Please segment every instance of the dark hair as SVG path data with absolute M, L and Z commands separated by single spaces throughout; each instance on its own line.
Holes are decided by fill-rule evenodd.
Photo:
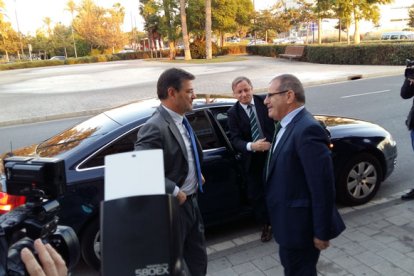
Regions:
M 252 89 L 253 87 L 253 86 L 249 78 L 242 76 L 238 76 L 240 77 L 235 78 L 232 83 L 232 89 L 234 92 L 234 89 L 240 82 L 245 81 L 249 84 Z
M 170 68 L 163 72 L 160 76 L 157 82 L 157 93 L 158 97 L 160 100 L 165 99 L 168 97 L 168 88 L 172 87 L 178 91 L 181 89 L 182 81 L 185 80 L 194 80 L 195 76 L 192 74 L 184 70 L 177 68 Z
M 287 90 L 291 90 L 294 92 L 296 99 L 297 102 L 301 103 L 305 103 L 305 95 L 303 86 L 299 79 L 295 76 L 290 74 L 283 74 L 272 79 L 272 82 L 276 80 L 279 80 L 280 84 L 279 89 L 281 91 Z

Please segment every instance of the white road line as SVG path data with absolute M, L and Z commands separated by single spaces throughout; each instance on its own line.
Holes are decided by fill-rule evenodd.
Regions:
M 359 94 L 356 94 L 347 96 L 343 96 L 341 97 L 342 99 L 346 98 L 355 97 L 368 95 L 373 94 L 377 94 L 382 93 L 389 92 L 392 90 L 383 90 L 379 91 L 376 91 Z

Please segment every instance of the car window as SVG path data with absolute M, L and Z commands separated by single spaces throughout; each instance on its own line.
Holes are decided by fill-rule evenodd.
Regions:
M 391 35 L 390 39 L 394 40 L 399 39 L 399 35 Z
M 224 143 L 219 139 L 215 131 L 214 127 L 207 114 L 207 110 L 200 110 L 193 113 L 186 115 L 198 138 L 204 151 L 206 150 L 215 148 L 224 147 Z
M 112 142 L 107 146 L 88 159 L 83 163 L 79 167 L 79 169 L 84 169 L 102 166 L 104 166 L 104 160 L 106 155 L 107 155 L 132 151 L 134 150 L 134 146 L 137 139 L 137 133 L 139 128 L 133 130 Z

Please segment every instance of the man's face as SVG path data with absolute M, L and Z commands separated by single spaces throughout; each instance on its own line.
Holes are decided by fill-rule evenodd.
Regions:
M 175 91 L 174 94 L 174 101 L 176 109 L 175 111 L 180 114 L 182 115 L 186 113 L 187 112 L 192 111 L 192 103 L 196 96 L 195 91 L 194 93 L 193 85 L 191 80 L 183 80 L 181 84 L 181 88 L 179 91 Z
M 244 80 L 240 82 L 234 87 L 233 92 L 234 97 L 241 103 L 244 104 L 250 104 L 253 96 L 253 90 L 251 86 Z
M 268 94 L 265 99 L 264 102 L 268 109 L 268 116 L 276 121 L 280 121 L 283 117 L 289 113 L 289 104 L 291 101 L 292 94 L 291 96 L 291 90 L 287 91 L 281 91 L 279 87 L 280 87 L 280 83 L 278 80 L 274 80 L 270 85 L 268 89 Z

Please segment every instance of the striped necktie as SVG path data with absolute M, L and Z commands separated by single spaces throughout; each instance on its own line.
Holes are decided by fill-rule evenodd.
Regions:
M 251 104 L 249 104 L 247 108 L 248 108 L 249 114 L 249 119 L 251 130 L 252 141 L 254 142 L 258 140 L 260 136 L 260 132 L 259 131 L 257 117 L 256 119 L 255 113 Z
M 186 117 L 184 117 L 183 120 L 183 124 L 187 130 L 190 138 L 192 149 L 194 157 L 196 170 L 197 176 L 198 185 L 200 192 L 203 192 L 202 184 L 203 186 L 202 179 L 201 170 L 198 152 L 197 150 L 197 146 L 194 133 L 190 124 Z
M 272 143 L 270 149 L 268 153 L 266 165 L 266 181 L 268 177 L 268 175 L 270 162 L 272 157 L 276 141 L 276 138 L 278 133 L 282 127 L 280 121 L 276 123 L 275 124 L 275 128 L 274 135 L 272 141 Z

